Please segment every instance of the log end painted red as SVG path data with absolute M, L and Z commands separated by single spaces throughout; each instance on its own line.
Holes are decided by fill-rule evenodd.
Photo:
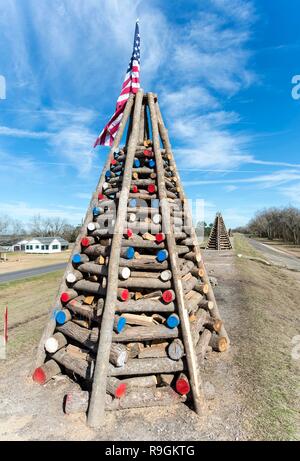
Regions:
M 126 234 L 128 238 L 131 238 L 133 235 L 133 231 L 131 229 L 127 229 L 127 230 Z
M 148 189 L 147 187 L 149 193 L 154 193 L 156 190 L 156 186 L 153 184 L 148 185 Z
M 126 383 L 121 383 L 117 388 L 115 393 L 115 397 L 117 398 L 121 398 L 124 394 L 125 396 L 127 386 Z
M 138 193 L 138 188 L 135 184 L 132 188 L 132 192 L 134 193 Z
M 98 196 L 98 200 L 104 200 L 105 197 L 103 193 L 99 193 Z
M 125 289 L 121 291 L 120 297 L 123 301 L 127 301 L 129 297 L 129 293 L 128 289 Z
M 156 239 L 156 243 L 157 242 L 159 243 L 164 241 L 165 239 L 165 234 L 163 233 L 159 233 L 155 235 Z
M 66 292 L 64 292 L 62 293 L 60 298 L 63 303 L 65 303 L 69 301 L 70 299 L 70 297 L 68 293 Z
M 90 239 L 87 237 L 83 237 L 81 240 L 81 245 L 84 247 L 88 247 L 90 244 Z
M 187 379 L 181 378 L 179 378 L 176 382 L 176 390 L 179 394 L 183 395 L 187 395 L 190 391 L 190 385 Z
M 34 381 L 40 384 L 45 384 L 46 378 L 45 372 L 44 371 L 42 367 L 38 367 L 34 372 L 32 376 L 33 381 Z
M 164 302 L 169 303 L 174 300 L 173 292 L 171 290 L 167 290 L 163 292 L 162 297 L 164 301 Z

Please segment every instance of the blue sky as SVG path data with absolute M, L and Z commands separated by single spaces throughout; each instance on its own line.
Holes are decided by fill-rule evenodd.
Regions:
M 205 200 L 205 220 L 210 222 L 218 210 L 222 211 L 229 228 L 245 224 L 257 209 L 271 206 L 300 205 L 300 166 L 299 153 L 300 101 L 292 98 L 292 77 L 300 74 L 299 52 L 300 48 L 299 30 L 300 0 L 291 0 L 287 3 L 282 0 L 175 0 L 171 2 L 160 0 L 50 0 L 0 0 L 0 74 L 6 79 L 6 99 L 0 99 L 0 172 L 1 183 L 0 214 L 7 214 L 27 222 L 32 215 L 59 216 L 74 224 L 79 223 L 84 214 L 105 160 L 107 148 L 92 149 L 93 143 L 114 109 L 131 52 L 135 18 L 140 17 L 141 47 L 141 78 L 143 90 L 157 92 L 187 196 L 194 200 Z

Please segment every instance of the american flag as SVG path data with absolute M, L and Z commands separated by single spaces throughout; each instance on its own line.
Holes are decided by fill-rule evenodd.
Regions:
M 94 147 L 101 145 L 111 146 L 112 145 L 120 124 L 128 98 L 131 93 L 136 93 L 140 87 L 140 42 L 139 25 L 137 20 L 135 28 L 133 51 L 128 67 L 122 87 L 121 92 L 118 98 L 115 112 L 95 142 Z

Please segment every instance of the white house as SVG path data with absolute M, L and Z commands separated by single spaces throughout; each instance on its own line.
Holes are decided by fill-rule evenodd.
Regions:
M 28 240 L 24 240 L 26 239 L 19 241 L 13 245 L 12 246 L 12 250 L 10 251 L 25 251 L 26 247 L 26 245 L 28 242 Z
M 33 238 L 26 243 L 25 249 L 25 253 L 44 253 L 48 254 L 61 252 L 68 249 L 69 243 L 62 238 L 58 237 L 37 237 Z

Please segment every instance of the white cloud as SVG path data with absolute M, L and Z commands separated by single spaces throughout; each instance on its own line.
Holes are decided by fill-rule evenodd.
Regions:
M 280 192 L 285 196 L 290 199 L 293 205 L 300 206 L 300 182 L 299 182 L 292 185 L 280 189 Z
M 238 187 L 234 185 L 227 185 L 229 186 L 225 186 L 224 189 L 228 192 L 232 192 L 238 189 Z
M 184 184 L 190 186 L 195 186 L 207 184 L 256 184 L 256 188 L 259 183 L 261 188 L 266 188 L 278 186 L 296 180 L 300 180 L 300 172 L 296 170 L 283 170 L 263 175 L 259 175 L 254 177 L 238 179 L 220 179 L 198 180 L 190 180 L 184 181 Z

